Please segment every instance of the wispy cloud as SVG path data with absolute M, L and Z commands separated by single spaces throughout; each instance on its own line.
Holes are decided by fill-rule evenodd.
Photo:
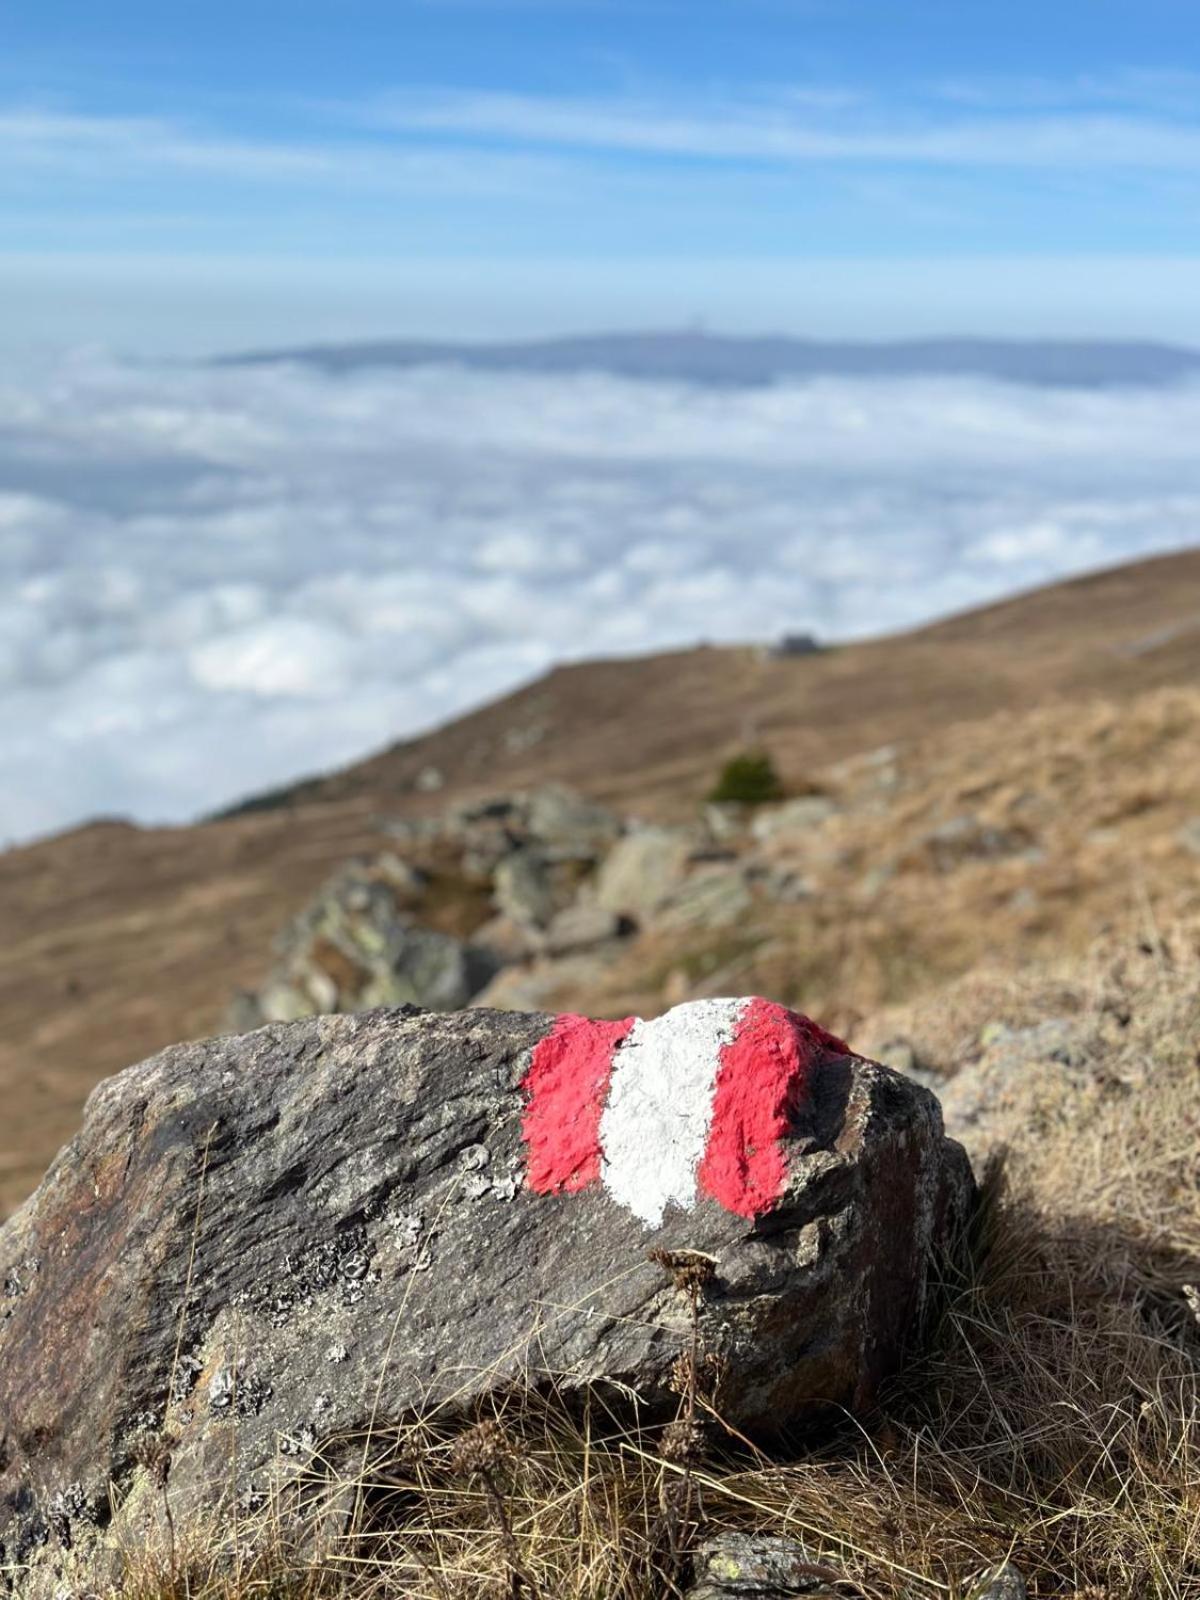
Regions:
M 860 101 L 849 95 L 824 108 L 837 114 L 818 116 L 804 93 L 761 100 L 714 100 L 704 105 L 451 91 L 392 95 L 377 101 L 364 115 L 373 126 L 402 133 L 499 140 L 521 145 L 578 148 L 654 155 L 791 164 L 814 163 L 1061 168 L 1138 168 L 1200 170 L 1200 124 L 1159 116 L 1083 110 L 982 117 L 865 108 L 850 118 L 842 107 L 858 108 Z
M 172 174 L 258 185 L 434 194 L 521 191 L 570 182 L 582 159 L 634 158 L 742 165 L 785 171 L 803 167 L 1010 169 L 1200 173 L 1200 122 L 1153 107 L 1185 101 L 1187 74 L 1145 74 L 1114 81 L 1011 85 L 1006 101 L 995 83 L 940 84 L 902 105 L 882 106 L 851 86 L 805 85 L 763 96 L 678 99 L 561 97 L 463 90 L 392 92 L 361 106 L 307 105 L 300 132 L 280 114 L 276 131 L 251 135 L 168 117 L 98 114 L 25 104 L 0 106 L 0 184 L 49 173 L 106 179 Z M 994 113 L 1000 102 L 1017 110 Z
M 494 191 L 551 181 L 562 174 L 562 164 L 550 156 L 499 152 L 486 156 L 449 146 L 382 139 L 243 138 L 163 118 L 99 115 L 12 106 L 0 110 L 0 185 L 25 175 L 52 172 L 111 181 L 131 176 L 171 174 L 216 178 L 257 185 L 336 187 L 349 184 L 362 189 L 434 193 Z
M 1158 117 L 1177 118 L 1195 122 L 1200 101 L 1200 73 L 1180 68 L 1126 68 L 1099 73 L 1094 72 L 1055 77 L 1020 74 L 996 75 L 976 74 L 944 80 L 933 85 L 934 96 L 956 105 L 994 110 L 1019 111 L 1055 109 L 1061 111 L 1083 108 L 1118 108 Z

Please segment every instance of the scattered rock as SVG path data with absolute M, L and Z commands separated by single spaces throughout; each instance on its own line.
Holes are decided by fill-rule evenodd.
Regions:
M 920 1047 L 910 1036 L 902 1034 L 890 1034 L 876 1042 L 856 1040 L 856 1045 L 869 1057 L 941 1094 L 947 1083 L 946 1075 L 927 1060 Z
M 838 808 L 833 799 L 826 795 L 813 794 L 794 799 L 783 804 L 759 809 L 751 825 L 753 836 L 760 844 L 790 835 L 801 834 L 820 826 L 836 813 Z
M 613 813 L 560 785 L 548 785 L 531 791 L 497 796 L 455 807 L 444 822 L 447 834 L 478 855 L 492 857 L 493 865 L 513 850 L 536 846 L 544 860 L 595 863 L 621 834 L 623 825 Z
M 596 860 L 613 844 L 622 832 L 621 821 L 608 810 L 559 785 L 545 785 L 524 798 L 524 827 L 532 837 L 542 842 L 556 859 Z
M 738 840 L 746 833 L 753 809 L 735 801 L 716 802 L 710 801 L 703 807 L 703 821 L 712 838 L 719 843 Z
M 1079 1023 L 1072 1018 L 1049 1018 L 1030 1027 L 1012 1028 L 1000 1022 L 987 1023 L 980 1031 L 977 1053 L 962 1064 L 954 1074 L 939 1081 L 938 1089 L 948 1129 L 982 1155 L 988 1143 L 990 1130 L 998 1117 L 1002 1119 L 1033 1069 L 1043 1074 L 1047 1069 L 1076 1077 L 1082 1088 L 1090 1076 L 1087 1053 L 1080 1037 Z
M 1021 856 L 1028 860 L 1041 859 L 1041 853 L 1036 850 L 1033 836 L 1023 826 L 1000 828 L 983 822 L 976 816 L 968 813 L 953 817 L 925 836 L 921 842 L 923 850 L 938 872 L 949 872 L 967 862 Z
M 978 1575 L 964 1588 L 964 1600 L 1026 1600 L 1027 1589 L 1023 1576 L 1011 1562 L 1005 1562 Z
M 740 919 L 753 904 L 745 867 L 738 864 L 704 868 L 694 872 L 672 893 L 653 918 L 655 925 L 664 930 L 682 930 L 695 927 L 716 929 L 726 927 Z
M 643 827 L 629 833 L 616 843 L 601 865 L 597 877 L 595 892 L 596 903 L 606 910 L 629 916 L 639 922 L 650 919 L 667 901 L 687 875 L 690 857 L 698 842 L 692 830 L 678 827 Z
M 919 1060 L 916 1048 L 909 1038 L 898 1036 L 883 1041 L 877 1048 L 868 1051 L 871 1056 L 895 1071 L 911 1076 L 918 1068 Z
M 791 1600 L 797 1595 L 842 1600 L 835 1586 L 838 1574 L 815 1559 L 802 1543 L 789 1538 L 753 1533 L 728 1532 L 713 1538 L 701 1546 L 695 1557 L 695 1581 L 686 1592 L 688 1600 Z
M 527 961 L 537 954 L 540 944 L 535 931 L 504 914 L 498 914 L 473 932 L 472 943 L 492 954 L 498 965 L 502 967 Z
M 832 776 L 839 782 L 867 796 L 889 795 L 901 786 L 901 774 L 899 764 L 900 748 L 893 744 L 888 744 L 843 761 L 831 769 Z
M 560 956 L 591 948 L 619 938 L 631 931 L 631 925 L 619 915 L 600 906 L 580 901 L 564 909 L 554 917 L 544 935 L 543 944 L 547 953 L 553 956 Z
M 1188 821 L 1178 830 L 1177 837 L 1180 844 L 1187 850 L 1196 856 L 1200 856 L 1200 818 L 1193 818 Z
M 241 994 L 231 1008 L 230 1024 L 243 1030 L 264 1022 L 291 1021 L 315 1014 L 360 1010 L 379 1005 L 412 1003 L 443 1011 L 462 1007 L 491 980 L 501 963 L 493 951 L 421 925 L 410 910 L 425 884 L 422 875 L 393 855 L 387 854 L 370 862 L 356 863 L 336 875 L 279 937 L 280 963 L 257 994 Z
M 578 995 L 593 992 L 600 982 L 605 969 L 610 966 L 623 946 L 617 940 L 557 957 L 540 956 L 528 963 L 503 969 L 475 998 L 473 1005 L 481 1009 L 492 1008 L 503 1011 L 560 1011 L 578 1009 Z
M 751 862 L 747 864 L 747 877 L 767 900 L 783 905 L 798 904 L 813 898 L 817 891 L 813 880 L 792 868 L 778 863 L 770 862 L 763 863 Z
M 554 883 L 548 863 L 540 853 L 530 848 L 525 848 L 501 860 L 496 867 L 493 881 L 495 903 L 500 913 L 525 928 L 544 928 L 561 907 L 562 895 Z
M 0 1541 L 8 1563 L 32 1563 L 54 1585 L 65 1551 L 46 1534 L 55 1506 L 117 1506 L 107 1530 L 73 1523 L 68 1532 L 98 1590 L 114 1550 L 160 1538 L 161 1501 L 137 1440 L 169 1437 L 171 1505 L 177 1522 L 269 1499 L 286 1517 L 290 1494 L 365 1436 L 425 1405 L 459 1409 L 550 1372 L 559 1390 L 597 1382 L 661 1415 L 672 1410 L 671 1367 L 693 1339 L 688 1299 L 646 1254 L 653 1246 L 712 1264 L 698 1319 L 701 1341 L 724 1360 L 720 1410 L 734 1426 L 766 1435 L 830 1407 L 866 1408 L 921 1317 L 930 1261 L 958 1233 L 972 1187 L 962 1150 L 944 1140 L 934 1096 L 879 1067 L 843 1053 L 835 1040 L 761 1001 L 753 1004 L 777 1043 L 738 1069 L 753 1074 L 794 1058 L 796 1076 L 778 1084 L 780 1118 L 743 1147 L 754 1170 L 778 1160 L 778 1175 L 749 1218 L 691 1190 L 650 1221 L 641 1192 L 663 1182 L 662 1139 L 625 1148 L 608 1125 L 603 1182 L 556 1194 L 580 1158 L 556 1135 L 556 1095 L 595 1083 L 596 1049 L 617 1050 L 616 1024 L 586 1024 L 531 1056 L 553 1029 L 552 1018 L 471 1011 L 448 1016 L 393 1010 L 318 1019 L 174 1047 L 96 1088 L 80 1134 L 59 1156 L 35 1197 L 0 1230 L 0 1282 L 20 1285 L 0 1321 L 0 1405 L 7 1445 L 0 1471 Z M 712 1079 L 713 1018 L 750 1016 L 749 1003 L 724 1001 L 649 1026 L 614 1059 L 614 1084 L 668 1073 L 667 1116 Z M 748 1181 L 735 1161 L 703 1179 L 715 1195 Z M 188 1356 L 185 1400 L 171 1396 L 179 1351 Z M 726 1115 L 731 1157 L 748 1132 Z
M 549 724 L 542 722 L 532 722 L 525 725 L 507 729 L 503 735 L 503 744 L 506 751 L 511 754 L 520 754 L 534 748 L 548 737 L 551 730 Z
M 392 816 L 382 816 L 376 819 L 376 825 L 381 833 L 395 840 L 405 848 L 428 845 L 440 837 L 443 829 L 443 820 L 438 817 L 414 817 L 400 818 Z

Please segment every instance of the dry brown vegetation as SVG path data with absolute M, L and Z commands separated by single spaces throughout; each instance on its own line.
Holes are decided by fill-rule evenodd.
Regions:
M 1200 1596 L 1200 969 L 1187 943 L 1144 927 L 1068 977 L 961 985 L 940 1015 L 947 1039 L 1006 1008 L 1038 1016 L 1049 994 L 1073 1008 L 1084 1053 L 1081 1075 L 1021 1074 L 988 1141 L 1012 1148 L 988 1164 L 971 1268 L 951 1278 L 927 1346 L 864 1422 L 844 1424 L 821 1442 L 770 1456 L 724 1429 L 699 1351 L 681 1385 L 681 1416 L 703 1422 L 680 1448 L 658 1427 L 630 1424 L 627 1408 L 598 1395 L 573 1416 L 551 1396 L 509 1401 L 466 1436 L 442 1414 L 379 1434 L 362 1450 L 329 1449 L 341 1475 L 332 1498 L 351 1518 L 335 1537 L 315 1537 L 320 1554 L 303 1556 L 271 1508 L 239 1530 L 233 1565 L 212 1562 L 212 1543 L 193 1533 L 168 1560 L 141 1558 L 131 1592 L 138 1599 L 239 1600 L 253 1595 L 454 1600 L 525 1594 L 555 1600 L 656 1600 L 680 1591 L 696 1541 L 731 1527 L 786 1534 L 804 1542 L 814 1566 L 846 1596 L 963 1596 L 971 1574 L 1011 1556 L 1039 1596 Z
M 844 807 L 820 828 L 785 834 L 765 849 L 777 865 L 812 884 L 811 897 L 791 906 L 761 906 L 731 929 L 665 933 L 641 939 L 583 993 L 548 994 L 546 1002 L 612 1016 L 660 1010 L 663 1001 L 734 992 L 762 992 L 816 1016 L 853 1040 L 874 1029 L 874 1013 L 909 1001 L 937 1005 L 944 986 L 983 968 L 1034 971 L 1077 962 L 1096 941 L 1149 916 L 1165 924 L 1200 926 L 1200 855 L 1183 840 L 1188 823 L 1200 825 L 1200 692 L 1169 688 L 1119 703 L 1104 698 L 1002 714 L 914 738 L 883 765 L 852 760 L 816 770 L 823 790 Z M 961 843 L 939 831 L 969 818 L 977 831 Z

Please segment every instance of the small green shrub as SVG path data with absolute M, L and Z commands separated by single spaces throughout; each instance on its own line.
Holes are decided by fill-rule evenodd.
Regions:
M 735 756 L 725 763 L 716 783 L 707 798 L 714 803 L 735 802 L 748 805 L 757 805 L 782 799 L 784 795 L 783 785 L 769 756 L 764 752 L 747 751 Z

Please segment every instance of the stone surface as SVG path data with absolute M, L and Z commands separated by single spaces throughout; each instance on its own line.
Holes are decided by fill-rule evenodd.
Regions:
M 560 856 L 568 855 L 576 859 L 595 860 L 613 844 L 623 829 L 619 819 L 605 808 L 560 785 L 546 785 L 524 796 L 524 826 L 530 834 L 558 852 Z
M 586 902 L 579 902 L 565 908 L 554 917 L 545 932 L 543 943 L 546 952 L 553 956 L 562 956 L 593 947 L 621 937 L 628 929 L 628 924 L 616 913 Z
M 508 1011 L 561 1011 L 573 1006 L 577 995 L 593 990 L 624 946 L 619 941 L 612 942 L 559 956 L 541 955 L 526 963 L 503 968 L 473 1002 L 473 1006 Z
M 663 1411 L 672 1405 L 670 1366 L 691 1339 L 687 1300 L 646 1256 L 651 1246 L 704 1253 L 716 1274 L 699 1313 L 702 1342 L 727 1362 L 719 1404 L 734 1425 L 766 1435 L 832 1407 L 865 1408 L 922 1313 L 931 1259 L 959 1228 L 972 1187 L 962 1150 L 945 1140 L 935 1097 L 792 1019 L 804 1071 L 776 1099 L 779 1183 L 752 1219 L 697 1190 L 649 1226 L 596 1179 L 575 1192 L 534 1192 L 532 1107 L 555 1111 L 530 1063 L 553 1066 L 565 1024 L 546 1016 L 474 1011 L 446 1015 L 387 1010 L 269 1026 L 249 1035 L 176 1046 L 96 1088 L 81 1132 L 0 1237 L 0 1560 L 60 1581 L 122 1543 L 152 1537 L 160 1499 L 134 1455 L 146 1431 L 169 1430 L 171 1503 L 176 1520 L 261 1504 L 319 1459 L 336 1463 L 348 1439 L 431 1404 L 461 1410 L 482 1394 L 554 1376 L 561 1390 L 596 1381 Z M 713 1091 L 713 1128 L 742 1126 L 727 1061 Z M 752 1073 L 778 1071 L 773 1055 L 748 1062 Z M 613 1084 L 635 1068 L 613 1053 Z M 585 1025 L 584 1042 L 623 1024 Z M 711 1191 L 739 1181 L 735 1161 Z M 110 1482 L 120 1510 L 107 1524 Z
M 454 807 L 443 821 L 443 832 L 483 861 L 490 860 L 492 869 L 510 851 L 536 845 L 547 860 L 593 863 L 600 858 L 623 831 L 619 817 L 561 785 L 547 785 L 534 790 L 490 797 Z
M 705 803 L 702 813 L 705 828 L 715 841 L 740 841 L 746 833 L 752 816 L 752 809 L 738 802 L 709 802 Z
M 268 1022 L 285 1022 L 320 1013 L 361 1010 L 382 1005 L 415 1004 L 440 1011 L 461 1008 L 488 984 L 503 962 L 496 950 L 422 925 L 417 918 L 425 883 L 424 875 L 400 857 L 387 853 L 371 860 L 355 862 L 335 875 L 278 938 L 279 963 L 257 993 L 243 993 L 234 1001 L 229 1014 L 230 1027 L 242 1030 Z
M 607 855 L 597 874 L 595 900 L 603 908 L 641 921 L 652 917 L 670 897 L 687 875 L 689 859 L 697 844 L 696 836 L 689 829 L 654 826 L 636 829 L 618 841 Z
M 812 879 L 790 867 L 771 862 L 751 862 L 747 868 L 748 880 L 753 883 L 767 900 L 777 904 L 798 904 L 811 900 L 816 896 L 817 890 Z
M 978 1575 L 965 1587 L 965 1600 L 1026 1600 L 1027 1589 L 1023 1576 L 1011 1562 L 1005 1562 Z
M 833 1597 L 840 1593 L 833 1585 L 836 1574 L 815 1559 L 801 1542 L 784 1537 L 752 1533 L 729 1532 L 713 1538 L 701 1546 L 695 1557 L 695 1579 L 686 1592 L 689 1600 L 735 1600 L 741 1596 L 751 1600 L 790 1600 L 794 1596 Z
M 751 828 L 754 838 L 761 843 L 810 831 L 827 821 L 838 809 L 836 803 L 827 795 L 808 795 L 782 804 L 760 809 L 755 816 Z
M 942 1079 L 938 1089 L 948 1127 L 974 1151 L 983 1152 L 989 1144 L 991 1127 L 997 1120 L 1004 1121 L 1031 1070 L 1044 1077 L 1062 1076 L 1083 1090 L 1092 1076 L 1079 1036 L 1079 1025 L 1073 1018 L 1048 1018 L 1032 1026 L 1013 1029 L 999 1023 L 988 1024 L 981 1030 L 977 1048 L 952 1075 Z
M 538 953 L 541 942 L 536 930 L 523 926 L 501 912 L 476 929 L 472 936 L 473 944 L 491 953 L 500 968 L 528 961 Z
M 1032 861 L 1042 859 L 1031 834 L 1023 827 L 1000 827 L 983 822 L 973 814 L 967 813 L 953 817 L 930 832 L 922 840 L 922 848 L 937 871 L 948 872 L 967 863 L 1017 857 Z
M 713 929 L 725 928 L 743 918 L 754 903 L 747 879 L 747 869 L 740 863 L 728 866 L 705 866 L 695 871 L 680 884 L 653 917 L 655 926 L 669 930 L 682 930 L 699 927 Z
M 525 848 L 508 856 L 497 864 L 494 874 L 494 898 L 498 912 L 525 928 L 543 929 L 562 905 L 564 897 L 558 892 L 550 865 L 539 850 Z

